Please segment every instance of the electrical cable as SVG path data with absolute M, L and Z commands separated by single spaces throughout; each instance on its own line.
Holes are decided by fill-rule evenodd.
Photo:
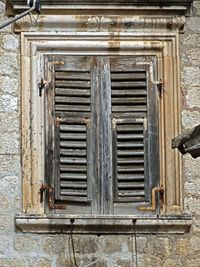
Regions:
M 72 250 L 73 254 L 73 258 L 75 267 L 78 267 L 78 265 L 76 261 L 75 250 L 74 246 L 73 233 L 74 224 L 72 223 L 74 223 L 74 219 L 70 219 L 71 227 L 70 235 L 71 239 Z
M 134 267 L 134 245 L 135 243 L 135 263 L 136 263 L 135 267 L 139 267 L 138 262 L 138 256 L 137 241 L 136 226 L 136 219 L 133 219 L 132 222 L 132 261 L 133 267 Z
M 41 9 L 40 2 L 39 0 L 35 0 L 31 1 L 28 0 L 27 2 L 30 8 L 21 14 L 14 16 L 16 17 L 11 18 L 7 21 L 5 22 L 1 25 L 0 26 L 0 30 L 4 28 L 14 22 L 20 19 L 29 14 L 33 11 L 37 12 L 39 14 Z

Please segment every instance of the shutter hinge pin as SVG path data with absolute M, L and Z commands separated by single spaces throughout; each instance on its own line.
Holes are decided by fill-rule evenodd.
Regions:
M 55 198 L 54 193 L 54 191 L 53 187 L 49 186 L 48 184 L 42 183 L 41 187 L 40 188 L 39 195 L 40 193 L 40 203 L 43 203 L 44 201 L 44 192 L 46 191 L 47 193 L 49 209 L 66 209 L 66 206 L 64 205 L 58 205 L 54 203 Z
M 159 199 L 161 203 L 162 204 L 164 200 L 164 189 L 161 185 L 160 187 L 154 187 L 152 190 L 152 195 L 151 206 L 142 206 L 138 207 L 138 210 L 143 211 L 155 211 L 157 206 L 156 203 L 157 205 L 156 200 L 156 193 L 159 193 Z
M 46 82 L 42 77 L 40 83 L 38 83 L 39 93 L 40 98 L 42 95 L 42 91 L 44 88 L 46 84 L 48 84 L 47 80 Z
M 159 93 L 160 98 L 165 91 L 164 87 L 163 86 L 163 82 L 161 78 L 159 82 L 157 82 L 157 86 Z

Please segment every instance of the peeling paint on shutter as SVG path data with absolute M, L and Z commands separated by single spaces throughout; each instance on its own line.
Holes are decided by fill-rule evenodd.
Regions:
M 121 120 L 114 120 L 114 134 L 113 138 L 115 153 L 115 172 L 114 176 L 116 181 L 115 184 L 115 201 L 144 201 L 145 197 L 145 126 L 145 120 L 139 121 L 132 119 L 123 119 Z
M 68 115 L 73 115 L 82 114 L 86 114 L 90 113 L 90 73 L 86 71 L 80 70 L 76 70 L 72 71 L 55 71 L 55 88 L 56 86 L 55 95 L 55 109 L 56 113 L 63 113 L 67 112 Z
M 147 104 L 147 89 L 146 72 L 141 70 L 130 70 L 130 65 L 124 70 L 118 71 L 112 70 L 111 75 L 112 99 L 113 132 L 113 148 L 114 152 L 113 165 L 113 172 L 115 187 L 115 193 L 114 191 L 115 198 L 114 200 L 118 202 L 130 202 L 145 201 L 145 178 L 145 169 L 146 165 L 145 162 L 146 130 Z
M 58 168 L 59 172 L 58 179 L 58 189 L 59 193 L 58 197 L 60 200 L 81 201 L 88 201 L 87 184 L 87 130 L 87 124 L 80 119 L 72 119 L 62 118 L 58 124 L 57 122 L 57 128 L 56 133 L 59 137 L 59 141 L 58 139 L 57 142 L 59 153 L 59 164 Z
M 127 71 L 123 72 L 115 71 L 117 72 L 112 71 L 111 74 L 112 97 L 112 114 L 118 116 L 123 116 L 127 113 L 134 114 L 139 113 L 143 113 L 146 117 L 147 109 L 147 92 L 146 73 L 143 71 Z
M 57 161 L 55 183 L 57 200 L 64 200 L 72 202 L 88 202 L 88 164 L 87 160 L 88 152 L 88 141 L 90 129 L 91 101 L 90 79 L 89 58 L 84 61 L 88 61 L 87 68 L 81 62 L 85 58 L 74 57 L 74 59 L 66 60 L 66 64 L 55 70 L 55 94 L 54 101 L 56 121 L 55 122 L 55 145 L 56 153 L 58 157 Z

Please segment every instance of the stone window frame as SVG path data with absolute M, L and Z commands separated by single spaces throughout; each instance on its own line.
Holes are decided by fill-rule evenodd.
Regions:
M 59 32 L 48 32 L 49 27 L 43 32 L 24 32 L 21 26 L 21 53 L 22 79 L 21 102 L 22 126 L 22 139 L 23 201 L 22 214 L 16 216 L 16 224 L 23 232 L 66 232 L 70 230 L 70 220 L 75 219 L 76 226 L 75 231 L 81 233 L 85 232 L 126 233 L 132 231 L 132 221 L 136 220 L 138 231 L 152 233 L 161 232 L 183 233 L 190 228 L 191 221 L 190 217 L 183 214 L 183 198 L 181 157 L 177 151 L 171 149 L 171 139 L 180 133 L 180 94 L 179 59 L 179 29 L 184 25 L 185 17 L 172 17 L 159 19 L 155 22 L 156 18 L 146 19 L 146 25 L 144 18 L 134 19 L 122 17 L 120 22 L 124 28 L 128 25 L 137 25 L 138 29 L 134 32 L 129 30 L 120 32 L 120 37 L 116 34 L 110 35 L 106 30 L 109 24 L 114 33 L 112 18 L 85 16 L 82 20 L 82 29 L 74 33 L 71 28 L 68 32 L 63 32 L 64 17 L 54 17 L 53 21 L 48 15 L 45 22 L 55 28 Z M 51 215 L 45 214 L 44 204 L 39 202 L 39 190 L 44 177 L 44 97 L 38 97 L 38 84 L 44 75 L 44 59 L 46 55 L 58 55 L 107 54 L 109 49 L 109 55 L 128 55 L 153 56 L 157 58 L 158 66 L 158 77 L 156 82 L 163 81 L 164 91 L 161 96 L 159 109 L 160 137 L 160 184 L 165 188 L 164 201 L 159 218 L 155 216 L 113 216 L 115 215 L 93 216 L 88 215 L 82 216 L 57 214 Z M 81 21 L 75 21 L 73 16 L 67 16 L 74 28 Z M 156 31 L 151 31 L 154 22 L 157 26 Z M 171 225 L 176 226 L 172 230 Z M 144 24 L 147 29 L 143 30 Z M 87 29 L 83 27 L 87 24 Z M 112 227 L 113 223 L 117 227 Z M 97 27 L 98 31 L 93 30 Z

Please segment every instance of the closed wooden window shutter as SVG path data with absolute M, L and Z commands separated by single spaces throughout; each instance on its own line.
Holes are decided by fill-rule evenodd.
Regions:
M 53 91 L 49 90 L 47 99 L 49 127 L 48 131 L 46 171 L 55 190 L 55 201 L 66 203 L 69 213 L 121 214 L 122 210 L 126 214 L 131 214 L 137 212 L 137 207 L 143 202 L 150 202 L 152 188 L 158 185 L 159 175 L 158 160 L 158 135 L 156 87 L 151 81 L 146 65 L 136 65 L 133 57 L 75 56 L 67 56 L 62 59 L 64 64 L 54 66 L 52 85 Z
M 64 65 L 55 68 L 54 81 L 54 86 L 55 90 L 54 97 L 55 123 L 55 153 L 56 157 L 55 164 L 55 186 L 56 200 L 75 202 L 89 202 L 88 183 L 88 163 L 87 159 L 90 152 L 90 148 L 88 139 L 90 138 L 90 127 L 91 105 L 91 94 L 90 71 L 90 63 L 88 58 L 82 57 L 68 58 Z
M 151 191 L 153 187 L 157 186 L 159 179 L 159 167 L 158 144 L 158 125 L 157 94 L 157 89 L 150 79 L 150 75 L 146 66 L 141 64 L 134 64 L 132 59 L 124 58 L 113 58 L 110 60 L 111 68 L 111 81 L 112 103 L 113 146 L 113 160 L 114 202 L 119 203 L 115 205 L 116 209 L 115 213 L 121 212 L 120 206 L 126 212 L 127 207 L 122 204 L 129 201 L 130 206 L 138 205 L 142 202 L 150 202 L 151 196 Z

